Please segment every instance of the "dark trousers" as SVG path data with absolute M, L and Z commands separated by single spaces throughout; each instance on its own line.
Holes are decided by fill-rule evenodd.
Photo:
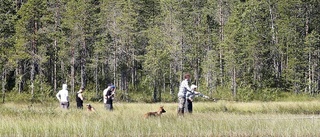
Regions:
M 113 109 L 113 103 L 111 102 L 109 102 L 105 104 L 105 108 L 110 111 L 114 110 Z
M 60 102 L 60 104 L 61 108 L 68 109 L 69 107 L 69 102 Z
M 79 109 L 83 109 L 83 102 L 77 102 L 77 108 Z
M 187 99 L 185 105 L 185 113 L 192 113 L 193 109 L 193 102 L 191 100 Z

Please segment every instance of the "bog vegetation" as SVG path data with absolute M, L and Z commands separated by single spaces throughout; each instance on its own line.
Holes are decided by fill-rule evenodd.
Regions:
M 319 135 L 319 102 L 309 100 L 317 100 L 320 87 L 320 1 L 315 0 L 165 0 L 0 0 L 0 82 L 1 87 L 0 124 L 0 136 L 7 136 L 315 136 Z M 197 84 L 200 92 L 218 100 L 215 104 L 212 100 L 196 99 L 194 114 L 182 118 L 175 116 L 178 86 L 186 71 L 192 75 L 191 84 Z M 67 111 L 59 109 L 55 95 L 64 83 L 68 84 L 71 99 L 80 87 L 85 87 L 86 102 L 90 102 L 99 110 L 95 113 L 90 113 L 72 108 Z M 102 92 L 112 82 L 116 87 L 116 110 L 112 112 L 104 111 L 101 101 Z M 163 117 L 146 120 L 142 118 L 143 113 L 156 109 L 162 103 L 168 111 Z
M 177 117 L 177 103 L 155 103 L 151 104 L 139 103 L 115 103 L 115 110 L 111 112 L 105 110 L 102 103 L 90 103 L 96 108 L 97 112 L 90 112 L 76 109 L 75 103 L 71 104 L 70 110 L 63 110 L 59 107 L 58 103 L 28 104 L 8 103 L 0 105 L 0 126 L 0 136 L 316 136 L 320 134 L 318 128 L 320 125 L 320 118 L 319 114 L 320 106 L 320 101 L 288 102 L 257 102 L 245 103 L 222 101 L 216 102 L 194 102 L 194 114 Z M 144 119 L 143 114 L 150 111 L 156 111 L 161 104 L 167 112 L 160 117 Z

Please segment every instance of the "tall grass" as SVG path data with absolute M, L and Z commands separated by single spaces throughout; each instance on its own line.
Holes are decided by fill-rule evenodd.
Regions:
M 140 136 L 316 136 L 320 135 L 318 128 L 320 123 L 320 118 L 316 113 L 320 108 L 320 103 L 316 101 L 310 102 L 270 102 L 266 103 L 258 102 L 247 103 L 229 102 L 220 101 L 216 103 L 208 102 L 194 102 L 194 113 L 179 118 L 176 113 L 177 103 L 159 103 L 155 104 L 133 103 L 115 103 L 115 110 L 111 112 L 104 109 L 103 104 L 99 103 L 91 103 L 98 110 L 93 113 L 88 111 L 75 109 L 73 103 L 69 110 L 63 110 L 58 107 L 58 103 L 25 105 L 21 104 L 8 103 L 0 105 L 0 136 L 69 136 Z M 163 105 L 167 113 L 163 114 L 161 118 L 151 118 L 147 119 L 143 118 L 143 114 L 149 111 L 156 111 L 160 105 Z

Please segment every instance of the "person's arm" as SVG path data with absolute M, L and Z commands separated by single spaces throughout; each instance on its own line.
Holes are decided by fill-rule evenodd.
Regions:
M 112 98 L 114 94 L 113 91 L 110 90 L 112 89 L 108 90 L 106 94 L 107 96 L 107 98 Z
M 189 96 L 189 99 L 192 103 L 193 101 L 193 99 L 194 95 L 193 94 Z
M 199 92 L 194 91 L 194 94 L 197 95 L 202 94 Z
M 195 90 L 194 95 L 201 97 L 206 98 L 208 99 L 209 97 L 199 92 L 196 92 Z
M 60 90 L 56 95 L 57 98 L 60 102 Z
M 208 99 L 209 99 L 209 97 L 199 92 L 198 96 Z
M 111 93 L 111 98 L 114 99 L 115 95 L 115 88 Z
M 68 90 L 67 92 L 66 90 L 66 98 L 69 103 L 69 101 Z

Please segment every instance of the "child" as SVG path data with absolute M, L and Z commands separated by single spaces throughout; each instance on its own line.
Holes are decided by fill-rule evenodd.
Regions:
M 191 91 L 187 92 L 186 97 L 186 101 L 187 99 L 186 104 L 186 108 L 188 109 L 185 109 L 185 113 L 186 112 L 192 113 L 193 109 L 193 103 L 192 105 L 193 99 L 196 95 L 197 96 L 203 97 L 209 99 L 209 97 L 200 93 L 201 92 L 197 92 L 197 86 L 195 85 L 191 85 Z

